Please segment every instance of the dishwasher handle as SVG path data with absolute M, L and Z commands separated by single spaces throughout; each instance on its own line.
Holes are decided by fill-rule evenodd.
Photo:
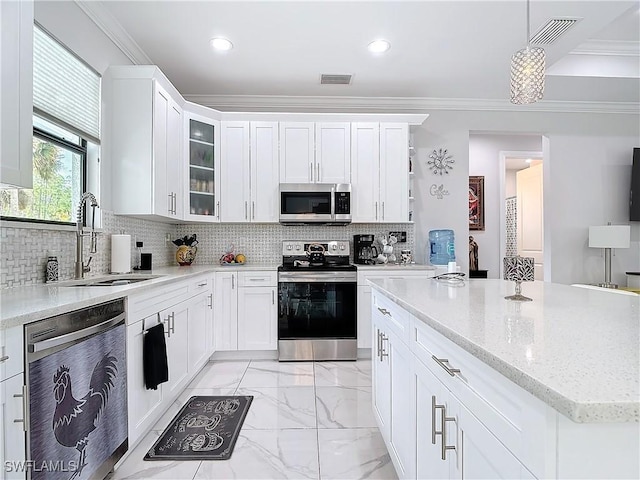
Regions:
M 60 346 L 107 330 L 125 319 L 125 313 L 121 313 L 115 317 L 98 324 L 76 331 L 27 345 L 29 353 L 33 353 Z

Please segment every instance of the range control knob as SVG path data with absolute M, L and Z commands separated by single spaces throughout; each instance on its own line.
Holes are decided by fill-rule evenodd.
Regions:
M 331 245 L 331 249 L 334 250 L 338 249 L 337 248 L 337 246 L 338 245 L 335 244 Z
M 345 245 L 340 245 L 340 250 L 344 250 L 345 249 Z
M 288 250 L 292 250 L 292 246 L 290 245 L 286 245 L 286 249 Z
M 296 245 L 295 249 L 299 251 L 300 249 L 301 251 L 301 246 L 300 245 Z

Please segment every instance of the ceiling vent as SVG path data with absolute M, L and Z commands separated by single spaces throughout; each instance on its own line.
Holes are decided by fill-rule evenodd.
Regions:
M 352 77 L 352 74 L 321 74 L 321 85 L 350 85 Z
M 548 21 L 548 23 L 544 26 L 531 38 L 530 43 L 540 45 L 549 45 L 554 43 L 557 39 L 578 22 L 582 18 L 555 18 Z

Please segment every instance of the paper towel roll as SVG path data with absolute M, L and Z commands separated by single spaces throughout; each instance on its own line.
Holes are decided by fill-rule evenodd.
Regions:
M 122 234 L 113 234 L 111 237 L 111 273 L 127 273 L 131 272 L 131 236 Z

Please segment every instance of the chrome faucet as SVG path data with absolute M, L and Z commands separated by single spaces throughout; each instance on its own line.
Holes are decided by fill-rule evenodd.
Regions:
M 75 279 L 82 279 L 85 273 L 89 273 L 92 256 L 90 256 L 86 264 L 83 261 L 83 236 L 91 235 L 90 252 L 92 254 L 97 253 L 97 234 L 95 231 L 95 208 L 99 206 L 95 197 L 91 192 L 85 192 L 81 197 L 78 207 L 77 212 L 76 250 L 75 271 Z M 89 199 L 91 202 L 92 214 L 91 233 L 89 234 L 83 233 L 83 220 L 82 215 L 84 206 Z

